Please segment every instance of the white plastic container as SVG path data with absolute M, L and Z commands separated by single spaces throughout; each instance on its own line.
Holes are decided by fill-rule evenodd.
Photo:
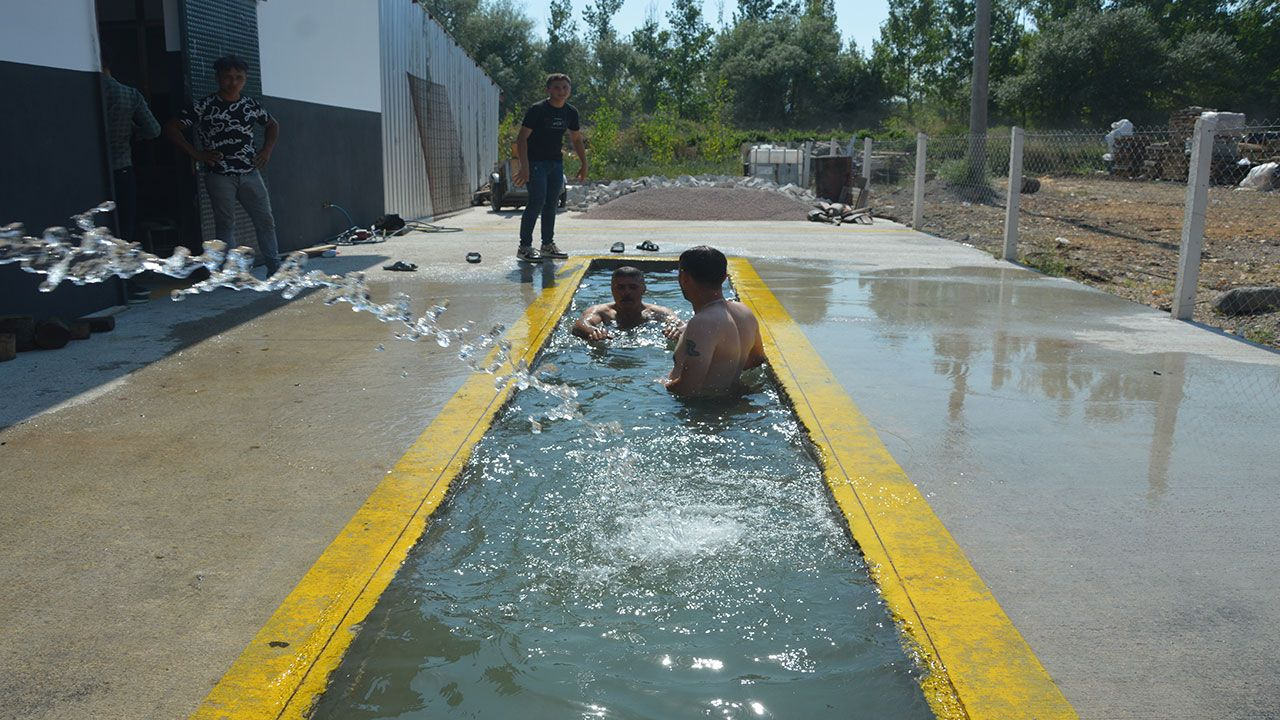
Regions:
M 780 185 L 799 182 L 802 159 L 802 153 L 800 149 L 774 147 L 770 145 L 757 145 L 750 149 L 748 155 L 749 172 L 751 176 L 770 180 Z

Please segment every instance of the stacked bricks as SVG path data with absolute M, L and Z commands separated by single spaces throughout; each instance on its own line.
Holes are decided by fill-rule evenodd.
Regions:
M 1142 175 L 1152 179 L 1165 179 L 1186 182 L 1189 170 L 1188 142 L 1194 132 L 1195 123 L 1202 113 L 1210 110 L 1196 105 L 1175 112 L 1171 115 L 1168 125 L 1168 141 L 1149 144 L 1146 149 Z

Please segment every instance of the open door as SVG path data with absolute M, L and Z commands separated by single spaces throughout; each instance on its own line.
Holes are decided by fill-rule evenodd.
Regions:
M 109 62 L 112 75 L 117 81 L 140 90 L 161 127 L 178 112 L 184 102 L 184 72 L 179 35 L 178 3 L 158 0 L 97 0 L 98 32 L 105 59 Z M 118 235 L 142 243 L 146 250 L 166 256 L 177 246 L 185 246 L 198 253 L 201 243 L 195 179 L 191 174 L 189 160 L 162 137 L 148 140 L 136 139 L 132 144 L 132 177 L 117 175 L 116 201 L 133 207 L 131 227 L 124 227 L 120 220 L 129 216 L 126 207 L 116 218 Z

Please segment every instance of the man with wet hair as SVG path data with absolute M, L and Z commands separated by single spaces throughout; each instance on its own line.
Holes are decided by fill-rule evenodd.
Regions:
M 643 272 L 632 266 L 621 266 L 614 271 L 611 281 L 611 290 L 614 302 L 595 305 L 587 308 L 575 324 L 572 331 L 574 335 L 592 341 L 608 339 L 613 336 L 604 326 L 612 322 L 618 330 L 627 330 L 652 321 L 662 322 L 664 335 L 671 340 L 677 339 L 682 327 L 674 311 L 663 306 L 643 302 L 643 296 L 647 288 Z
M 684 251 L 680 257 L 678 278 L 683 295 L 693 305 L 694 315 L 683 331 L 674 352 L 674 367 L 665 385 L 675 395 L 688 396 L 722 393 L 731 388 L 744 370 L 758 366 L 765 360 L 758 322 L 749 308 L 741 303 L 724 299 L 722 285 L 727 276 L 727 260 L 721 252 L 709 246 L 698 246 Z
M 218 90 L 194 103 L 166 125 L 165 135 L 180 149 L 203 167 L 206 186 L 214 216 L 216 238 L 227 243 L 230 248 L 235 246 L 235 207 L 237 202 L 243 207 L 254 225 L 260 256 L 265 262 L 269 275 L 274 273 L 280 265 L 275 225 L 268 193 L 260 171 L 267 165 L 279 137 L 279 124 L 254 98 L 242 94 L 247 78 L 248 65 L 235 55 L 220 57 L 213 65 Z M 265 126 L 264 142 L 261 148 L 254 147 L 254 124 Z M 195 127 L 202 148 L 198 149 L 184 137 L 184 130 Z
M 561 72 L 547 75 L 546 84 L 547 98 L 529 108 L 524 117 L 516 141 L 520 165 L 513 178 L 514 185 L 527 185 L 528 198 L 520 224 L 517 261 L 536 264 L 546 258 L 567 258 L 567 254 L 560 250 L 554 240 L 556 210 L 564 179 L 563 156 L 563 137 L 567 131 L 580 164 L 577 181 L 585 183 L 588 167 L 585 147 L 580 130 L 578 110 L 567 102 L 571 93 L 571 79 Z M 540 249 L 533 249 L 533 230 L 540 217 L 542 222 Z

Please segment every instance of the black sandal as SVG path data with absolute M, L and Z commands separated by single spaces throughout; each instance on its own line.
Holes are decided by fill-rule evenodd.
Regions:
M 477 264 L 481 262 L 481 254 L 478 252 L 469 252 L 465 258 L 468 263 Z
M 647 240 L 635 246 L 640 250 L 652 252 L 659 252 L 659 246 L 654 243 Z
M 610 248 L 611 252 L 617 253 L 621 253 L 625 252 L 625 244 L 620 241 L 614 243 Z
M 401 261 L 397 261 L 389 266 L 383 266 L 383 269 L 389 271 L 398 271 L 405 272 L 416 271 L 418 266 L 416 264 L 408 263 Z

